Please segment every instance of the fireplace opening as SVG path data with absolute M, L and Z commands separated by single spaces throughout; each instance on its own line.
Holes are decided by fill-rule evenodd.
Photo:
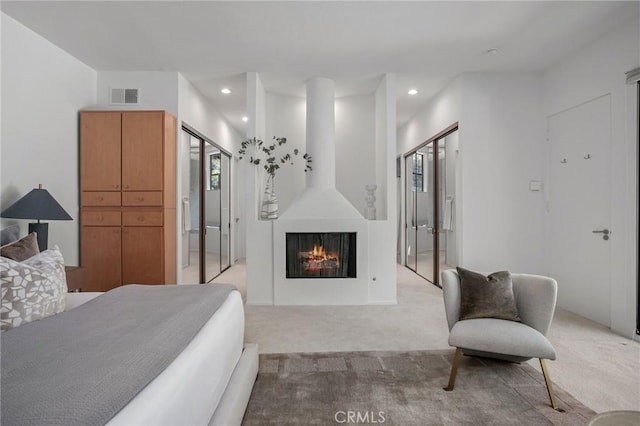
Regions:
M 356 278 L 356 232 L 331 232 L 329 233 L 286 233 L 286 278 Z

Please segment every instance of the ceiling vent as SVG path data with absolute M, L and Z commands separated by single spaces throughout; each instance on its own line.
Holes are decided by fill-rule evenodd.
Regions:
M 114 88 L 110 88 L 110 105 L 139 105 L 139 89 L 132 89 Z

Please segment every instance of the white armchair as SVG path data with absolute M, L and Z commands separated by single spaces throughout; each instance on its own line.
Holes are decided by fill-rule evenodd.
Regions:
M 446 315 L 450 334 L 448 343 L 456 349 L 448 386 L 443 389 L 449 391 L 453 390 L 457 371 L 462 354 L 500 359 L 513 362 L 523 362 L 533 358 L 539 358 L 540 364 L 552 407 L 557 408 L 552 386 L 544 360 L 549 359 L 553 360 L 557 357 L 554 348 L 545 336 L 550 326 L 556 305 L 557 291 L 557 284 L 554 279 L 542 276 L 523 274 L 511 274 L 516 305 L 521 322 L 490 318 L 459 320 L 461 297 L 459 276 L 455 270 L 442 271 L 442 284 Z

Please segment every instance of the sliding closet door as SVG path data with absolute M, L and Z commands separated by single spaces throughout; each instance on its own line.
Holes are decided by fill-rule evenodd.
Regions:
M 439 271 L 455 268 L 458 264 L 457 232 L 456 219 L 456 206 L 458 200 L 456 194 L 456 182 L 458 147 L 458 132 L 455 131 L 438 140 L 438 159 L 439 213 L 438 240 L 438 267 Z
M 428 280 L 434 283 L 434 257 L 436 248 L 434 236 L 437 225 L 435 221 L 434 208 L 435 187 L 434 170 L 434 143 L 432 142 L 421 148 L 414 154 L 416 157 L 416 164 L 422 166 L 415 171 L 421 175 L 421 179 L 417 180 L 416 191 L 417 231 L 417 273 Z
M 417 230 L 416 213 L 416 191 L 415 176 L 414 172 L 415 168 L 416 155 L 415 153 L 405 157 L 405 168 L 406 172 L 405 177 L 405 228 L 406 232 L 405 239 L 405 265 L 414 271 L 416 271 L 417 256 L 416 247 Z
M 220 261 L 221 267 L 221 272 L 231 266 L 231 258 L 230 254 L 231 250 L 231 237 L 230 233 L 231 229 L 230 216 L 230 196 L 231 192 L 230 183 L 230 156 L 223 153 L 221 153 L 220 172 L 220 186 L 221 190 L 220 194 L 221 198 L 221 249 L 220 247 L 221 257 Z
M 205 162 L 207 166 L 204 170 L 206 183 L 205 200 L 205 281 L 208 282 L 212 280 L 231 265 L 230 252 L 230 156 L 211 143 L 205 141 L 206 150 Z
M 201 180 L 200 176 L 201 164 L 201 149 L 200 140 L 187 132 L 183 131 L 181 151 L 182 173 L 182 269 L 182 282 L 192 284 L 201 282 L 200 245 L 200 206 Z
M 221 257 L 221 192 L 220 177 L 221 152 L 209 143 L 205 141 L 205 160 L 206 166 L 203 170 L 206 183 L 206 189 L 204 193 L 205 201 L 205 248 L 204 252 L 205 274 L 205 282 L 208 282 L 214 278 L 220 273 Z
M 440 271 L 457 267 L 459 257 L 457 216 L 455 211 L 457 203 L 457 181 L 458 135 L 457 124 L 450 127 L 405 156 L 405 193 L 406 265 L 431 283 L 440 286 Z
M 231 229 L 230 218 L 230 173 L 231 155 L 187 125 L 183 125 L 184 143 L 182 149 L 183 184 L 182 188 L 183 200 L 183 282 L 188 283 L 204 283 L 212 280 L 231 265 L 230 248 L 230 233 Z

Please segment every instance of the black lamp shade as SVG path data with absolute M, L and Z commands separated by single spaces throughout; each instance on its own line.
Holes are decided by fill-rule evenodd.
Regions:
M 72 218 L 63 208 L 51 195 L 47 190 L 43 189 L 40 184 L 40 188 L 33 189 L 27 194 L 12 205 L 0 213 L 0 216 L 4 218 L 26 219 L 47 220 L 72 220 Z M 45 250 L 47 247 L 47 228 L 46 224 L 39 224 L 30 224 L 29 229 L 38 233 L 38 242 L 40 250 Z M 45 225 L 43 226 L 31 226 L 32 225 Z

